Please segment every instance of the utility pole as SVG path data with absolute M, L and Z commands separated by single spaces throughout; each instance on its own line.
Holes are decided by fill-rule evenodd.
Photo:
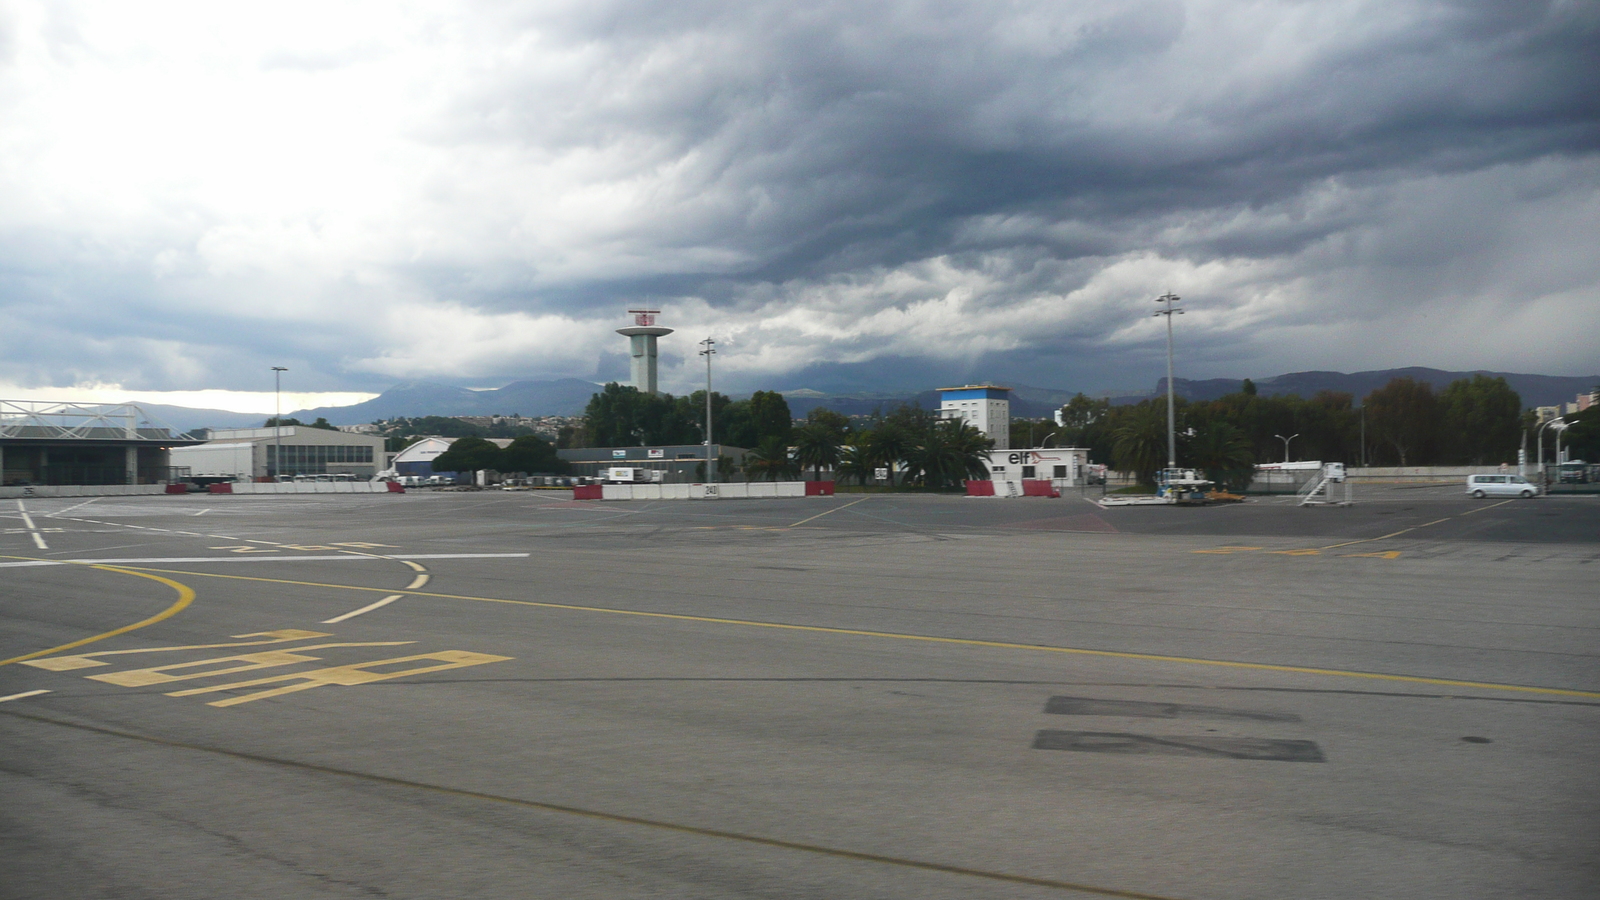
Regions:
M 709 337 L 698 343 L 705 348 L 699 353 L 706 358 L 707 371 L 706 380 L 705 440 L 706 446 L 706 483 L 715 483 L 715 459 L 713 451 L 712 367 L 712 357 L 715 352 L 713 339 Z
M 283 463 L 281 445 L 281 373 L 288 370 L 284 367 L 273 366 L 272 370 L 275 374 L 275 407 L 274 428 L 275 458 L 271 473 L 275 482 L 280 479 Z
M 1155 299 L 1157 303 L 1166 303 L 1166 309 L 1159 311 L 1153 315 L 1166 317 L 1167 325 L 1167 419 L 1168 459 L 1167 468 L 1171 469 L 1176 468 L 1175 437 L 1175 405 L 1173 363 L 1173 336 L 1172 315 L 1184 313 L 1182 309 L 1172 305 L 1181 298 L 1169 292 Z

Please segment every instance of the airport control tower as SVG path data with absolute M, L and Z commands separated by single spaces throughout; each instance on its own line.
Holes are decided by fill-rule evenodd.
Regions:
M 634 325 L 619 329 L 617 333 L 631 337 L 632 379 L 637 389 L 644 393 L 657 394 L 657 337 L 672 333 L 673 329 L 658 326 L 654 324 L 660 310 L 646 309 L 629 309 L 629 315 L 633 317 Z

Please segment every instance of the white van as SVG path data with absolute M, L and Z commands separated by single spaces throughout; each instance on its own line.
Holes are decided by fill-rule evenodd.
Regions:
M 1504 496 L 1530 498 L 1539 493 L 1538 486 L 1529 482 L 1522 476 L 1513 474 L 1507 475 L 1485 475 L 1469 475 L 1466 488 L 1467 495 L 1480 499 L 1491 496 Z

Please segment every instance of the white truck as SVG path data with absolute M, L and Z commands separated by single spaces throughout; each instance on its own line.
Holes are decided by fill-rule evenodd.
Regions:
M 660 482 L 664 473 L 660 470 L 638 467 L 611 467 L 604 470 L 603 479 L 605 483 L 616 484 L 638 484 Z

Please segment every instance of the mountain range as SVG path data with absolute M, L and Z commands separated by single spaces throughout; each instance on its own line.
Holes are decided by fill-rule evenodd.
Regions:
M 580 415 L 591 397 L 602 386 L 581 379 L 569 378 L 550 381 L 517 381 L 498 389 L 476 390 L 428 382 L 401 382 L 373 399 L 353 405 L 300 410 L 286 414 L 307 422 L 322 416 L 335 425 L 354 425 L 402 416 L 503 415 Z M 1322 390 L 1341 391 L 1360 398 L 1397 377 L 1410 377 L 1440 390 L 1453 381 L 1477 374 L 1504 377 L 1526 406 L 1546 406 L 1573 401 L 1576 395 L 1600 386 L 1600 376 L 1577 377 L 1493 372 L 1457 372 L 1418 367 L 1348 373 L 1317 371 L 1291 373 L 1253 380 L 1261 396 L 1296 394 L 1306 398 Z M 848 415 L 868 415 L 909 402 L 932 410 L 938 406 L 938 392 L 826 392 L 796 388 L 783 393 L 794 416 L 803 417 L 816 407 L 826 407 Z M 265 417 L 255 414 L 151 404 L 140 404 L 151 415 L 181 431 L 199 427 L 246 427 L 262 423 Z M 1012 384 L 1012 415 L 1019 418 L 1044 418 L 1069 400 L 1077 391 Z M 1175 394 L 1193 400 L 1210 400 L 1241 389 L 1243 379 L 1176 379 Z M 1118 405 L 1165 395 L 1164 377 L 1148 392 L 1090 394 Z

